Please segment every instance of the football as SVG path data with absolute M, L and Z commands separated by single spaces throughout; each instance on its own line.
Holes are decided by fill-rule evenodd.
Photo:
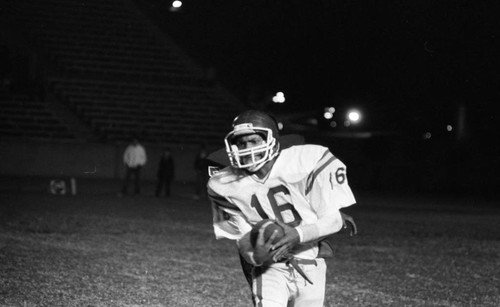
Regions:
M 264 227 L 264 241 L 267 241 L 271 236 L 274 232 L 275 230 L 279 231 L 272 243 L 275 243 L 279 241 L 284 235 L 284 229 L 278 224 L 274 221 L 269 219 L 264 219 L 253 226 L 253 227 L 250 234 L 250 241 L 253 247 L 255 247 L 260 229 Z

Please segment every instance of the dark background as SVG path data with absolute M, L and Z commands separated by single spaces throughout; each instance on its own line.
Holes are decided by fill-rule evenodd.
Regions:
M 394 191 L 444 191 L 456 193 L 469 192 L 479 195 L 489 192 L 496 197 L 500 175 L 499 121 L 496 104 L 500 100 L 499 85 L 499 4 L 495 1 L 351 1 L 288 1 L 238 0 L 186 1 L 180 10 L 173 12 L 169 1 L 151 0 L 135 0 L 121 3 L 128 9 L 143 13 L 202 67 L 210 84 L 217 83 L 231 92 L 248 108 L 257 108 L 272 112 L 284 125 L 283 134 L 294 133 L 304 135 L 307 142 L 325 144 L 349 166 L 353 184 L 366 189 L 390 189 Z M 15 73 L 28 75 L 33 68 L 28 61 L 31 48 L 24 48 L 25 55 L 16 53 L 13 58 L 2 56 L 2 69 L 13 68 Z M 195 125 L 194 132 L 209 126 L 225 132 L 231 128 L 212 121 L 201 110 L 198 121 L 186 114 L 178 120 Z M 349 108 L 356 108 L 362 112 L 362 122 L 349 126 L 344 126 L 345 114 Z M 23 12 L 23 3 L 11 1 L 0 13 L 8 17 L 11 12 Z M 131 18 L 111 29 L 127 35 L 133 22 Z M 282 104 L 273 104 L 270 99 L 278 90 L 285 93 L 286 101 Z M 335 107 L 336 111 L 330 121 L 323 118 L 324 107 Z M 36 91 L 36 85 L 16 84 L 21 92 Z M 182 138 L 181 143 L 190 143 L 203 133 Z M 222 136 L 216 138 L 218 146 L 223 147 Z M 28 23 L 36 31 L 44 26 Z M 40 59 L 44 49 L 34 48 Z M 33 43 L 28 36 L 18 35 L 29 43 Z M 88 2 L 75 2 L 84 9 Z M 213 110 L 219 115 L 227 110 Z M 161 82 L 153 79 L 139 82 Z M 22 18 L 18 26 L 24 27 Z
M 312 106 L 321 112 L 323 107 L 333 106 L 339 109 L 354 106 L 364 110 L 364 129 L 400 131 L 406 129 L 421 132 L 437 128 L 444 130 L 447 124 L 456 122 L 458 105 L 466 107 L 469 130 L 482 134 L 491 134 L 498 126 L 492 110 L 499 97 L 498 22 L 499 5 L 493 1 L 309 1 L 186 1 L 179 12 L 169 12 L 170 2 L 152 1 L 146 2 L 158 23 L 208 69 L 214 69 L 220 81 L 246 102 L 262 105 L 270 101 L 270 95 L 283 90 L 287 99 L 284 111 L 310 111 Z
M 248 105 L 307 122 L 314 118 L 318 123 L 299 133 L 305 134 L 308 140 L 326 144 L 361 174 L 366 167 L 365 177 L 356 179 L 371 187 L 389 186 L 398 189 L 414 186 L 458 192 L 496 189 L 499 166 L 499 124 L 496 104 L 499 100 L 499 4 L 494 1 L 312 1 L 185 1 L 180 11 L 172 12 L 168 1 L 137 1 L 153 20 L 221 83 Z M 342 126 L 345 110 L 353 107 L 360 109 L 363 119 L 360 125 Z M 337 109 L 333 119 L 339 124 L 333 129 L 322 116 L 324 108 L 331 106 Z M 271 96 L 278 91 L 285 92 L 286 103 L 278 105 L 271 103 Z M 362 131 L 370 133 L 368 138 L 363 137 Z M 445 129 L 451 124 L 451 132 Z

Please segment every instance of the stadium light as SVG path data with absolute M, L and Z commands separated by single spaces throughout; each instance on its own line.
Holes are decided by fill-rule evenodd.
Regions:
M 174 12 L 179 11 L 183 4 L 182 1 L 178 0 L 173 0 L 170 9 L 171 12 Z
M 335 113 L 335 108 L 333 107 L 325 107 L 324 109 L 324 113 L 323 115 L 325 119 L 332 119 L 333 117 L 333 113 Z
M 285 101 L 285 97 L 283 92 L 278 92 L 273 96 L 272 101 L 275 103 L 284 103 Z
M 358 123 L 361 119 L 361 115 L 359 111 L 355 110 L 350 110 L 352 111 L 349 111 L 347 116 L 348 120 L 352 123 Z

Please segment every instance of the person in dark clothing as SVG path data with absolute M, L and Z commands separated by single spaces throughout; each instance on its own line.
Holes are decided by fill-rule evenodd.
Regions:
M 157 173 L 157 177 L 156 194 L 155 192 L 156 197 L 160 197 L 163 189 L 165 190 L 165 196 L 170 196 L 171 192 L 170 186 L 172 181 L 174 177 L 174 170 L 175 170 L 173 158 L 171 153 L 170 148 L 166 147 L 163 152 L 160 159 Z

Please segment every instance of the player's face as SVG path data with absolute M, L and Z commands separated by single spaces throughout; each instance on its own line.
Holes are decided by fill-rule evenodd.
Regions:
M 249 135 L 244 135 L 237 138 L 233 144 L 237 146 L 239 150 L 247 149 L 261 145 L 265 142 L 261 135 L 257 134 L 251 134 Z M 251 157 L 249 156 L 247 157 L 242 157 L 243 161 L 241 162 L 246 163 L 251 162 Z M 263 152 L 255 156 L 259 157 L 263 156 Z
M 234 143 L 238 148 L 240 150 L 251 148 L 260 145 L 264 142 L 263 138 L 258 134 L 251 134 L 249 135 L 244 135 L 237 138 Z

